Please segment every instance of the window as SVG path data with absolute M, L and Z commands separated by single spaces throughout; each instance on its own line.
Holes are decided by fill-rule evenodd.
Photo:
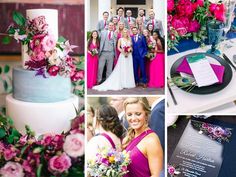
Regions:
M 123 4 L 130 5 L 145 5 L 146 4 L 146 0 L 117 0 L 117 5 L 125 5 Z

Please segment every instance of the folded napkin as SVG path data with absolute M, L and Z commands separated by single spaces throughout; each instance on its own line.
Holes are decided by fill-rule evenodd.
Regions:
M 210 64 L 217 77 L 219 81 L 218 83 L 222 83 L 223 81 L 223 79 L 225 67 L 221 65 L 211 64 Z M 176 71 L 179 72 L 185 73 L 190 75 L 194 75 L 193 74 L 190 67 L 188 62 L 186 58 L 186 56 L 181 63 L 177 68 Z

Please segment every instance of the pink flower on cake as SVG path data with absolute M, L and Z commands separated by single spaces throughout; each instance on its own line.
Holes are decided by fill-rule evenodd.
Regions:
M 85 78 L 84 77 L 84 71 L 82 70 L 78 71 L 73 72 L 75 73 L 75 74 L 71 76 L 71 80 L 73 81 L 77 81 L 77 80 Z
M 48 167 L 51 172 L 52 170 L 52 173 L 62 173 L 70 168 L 71 164 L 71 159 L 64 153 L 61 155 L 55 156 L 50 159 L 49 162 L 49 167 Z
M 41 34 L 33 36 L 32 41 L 30 43 L 30 47 L 34 52 L 35 48 L 42 50 L 41 49 L 42 45 L 41 45 L 43 38 L 44 40 L 45 34 Z
M 49 75 L 54 76 L 56 76 L 58 73 L 60 68 L 59 67 L 54 65 L 55 66 L 51 66 L 48 70 Z
M 29 30 L 33 32 L 35 34 L 42 33 L 46 32 L 48 28 L 48 24 L 46 22 L 45 16 L 40 16 L 36 18 L 35 18 L 31 21 L 29 21 Z
M 3 177 L 24 177 L 24 174 L 22 166 L 18 163 L 12 162 L 7 162 L 0 170 L 0 175 Z
M 76 45 L 70 45 L 69 40 L 68 40 L 63 44 L 61 44 L 62 49 L 63 47 L 63 51 L 64 55 L 66 55 L 70 52 L 73 52 L 73 49 L 77 47 Z
M 84 142 L 85 138 L 83 134 L 79 133 L 75 134 L 72 134 L 67 136 L 65 142 L 63 146 L 64 151 L 71 157 L 74 157 L 75 158 L 83 155 L 84 153 Z
M 17 151 L 14 146 L 10 145 L 7 149 L 6 147 L 3 153 L 4 157 L 4 159 L 8 161 L 9 160 L 10 160 L 17 155 Z
M 56 41 L 53 35 L 49 34 L 47 35 L 43 38 L 41 45 L 42 43 L 42 47 L 44 51 L 48 51 L 53 50 L 56 46 Z

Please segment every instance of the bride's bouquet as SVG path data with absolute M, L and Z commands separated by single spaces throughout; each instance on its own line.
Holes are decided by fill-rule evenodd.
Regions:
M 89 175 L 95 177 L 121 177 L 127 173 L 128 173 L 127 166 L 131 163 L 129 154 L 125 151 L 121 152 L 113 149 L 103 148 L 99 150 L 99 151 L 93 159 L 88 160 L 87 169 Z
M 131 47 L 129 46 L 124 46 L 123 49 L 125 54 L 124 54 L 127 59 L 128 55 L 131 51 Z

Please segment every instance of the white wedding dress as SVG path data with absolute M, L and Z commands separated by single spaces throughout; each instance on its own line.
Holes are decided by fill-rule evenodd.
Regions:
M 133 67 L 133 60 L 132 53 L 130 53 L 129 52 L 128 57 L 125 57 L 121 52 L 117 63 L 113 71 L 109 77 L 101 84 L 93 87 L 93 89 L 100 91 L 115 90 L 121 90 L 124 88 L 133 88 L 135 87 L 135 83 Z M 125 47 L 126 46 L 131 46 L 131 41 L 125 41 L 122 37 L 121 39 L 121 48 Z

